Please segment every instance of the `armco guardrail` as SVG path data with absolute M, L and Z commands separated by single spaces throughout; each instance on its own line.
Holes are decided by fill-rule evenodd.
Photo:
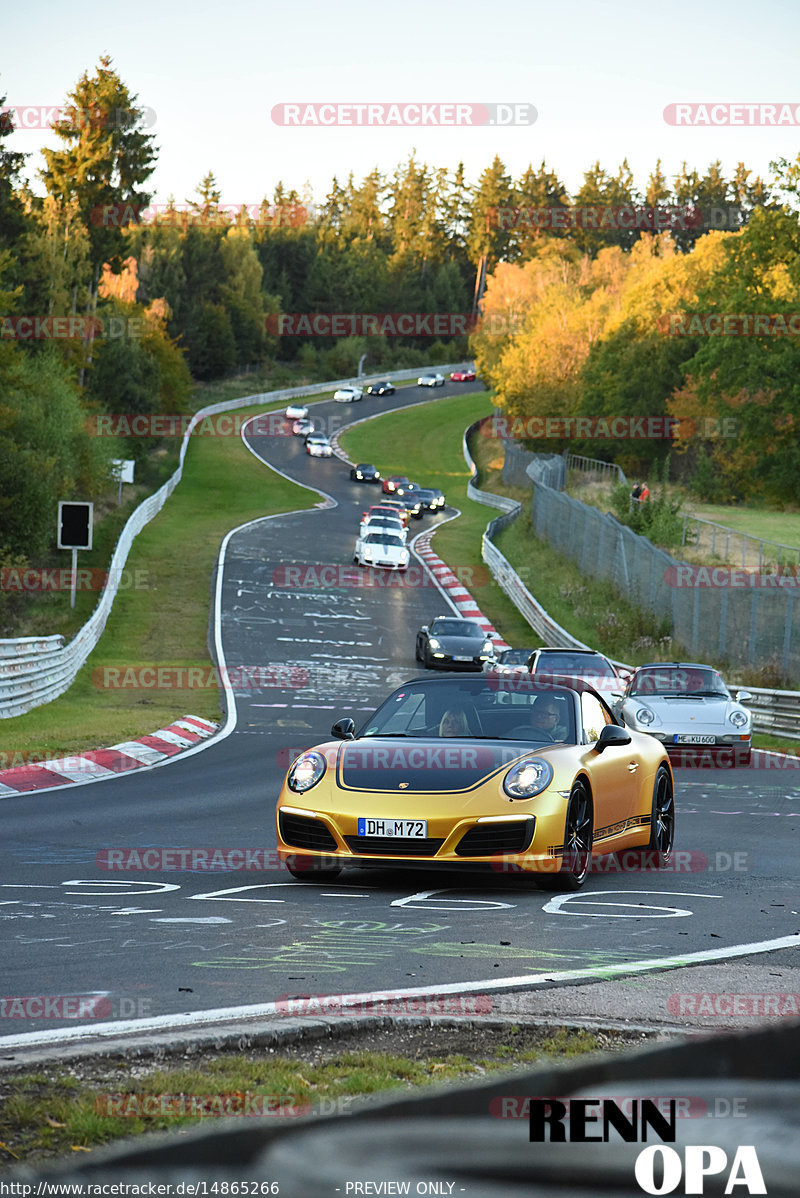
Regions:
M 735 689 L 747 689 L 753 697 L 745 705 L 753 711 L 755 731 L 784 736 L 794 739 L 800 739 L 800 693 L 791 691 L 772 690 L 748 686 Z
M 134 537 L 159 513 L 181 478 L 190 435 L 197 423 L 207 416 L 256 404 L 320 395 L 342 386 L 363 383 L 368 379 L 351 378 L 246 396 L 207 406 L 195 413 L 182 440 L 178 468 L 168 481 L 133 512 L 120 535 L 109 566 L 107 581 L 94 612 L 69 644 L 64 646 L 62 637 L 0 639 L 0 718 L 15 717 L 53 700 L 68 689 L 98 642 L 107 622 Z M 379 376 L 396 380 L 411 378 L 420 371 L 404 369 Z M 436 367 L 441 371 L 450 371 L 457 363 Z
M 478 421 L 470 425 L 463 435 L 462 450 L 465 461 L 472 471 L 472 475 L 467 485 L 468 498 L 488 506 L 500 509 L 504 514 L 492 520 L 482 535 L 482 558 L 493 577 L 530 625 L 534 632 L 550 646 L 568 648 L 589 648 L 556 623 L 530 593 L 509 562 L 492 542 L 492 537 L 515 520 L 521 512 L 521 504 L 509 498 L 480 490 L 475 484 L 477 479 L 477 468 L 469 452 L 468 439 L 482 422 Z
M 576 639 L 558 624 L 533 597 L 508 561 L 492 542 L 492 537 L 520 515 L 521 505 L 509 498 L 482 491 L 476 486 L 477 468 L 469 452 L 468 438 L 482 422 L 478 421 L 468 427 L 463 436 L 462 449 L 465 460 L 472 471 L 472 476 L 467 486 L 467 496 L 477 502 L 503 510 L 504 515 L 489 522 L 482 538 L 482 557 L 494 579 L 538 635 L 547 645 L 564 648 L 593 648 Z M 746 704 L 753 712 L 754 731 L 800 739 L 800 692 L 774 690 L 743 686 L 731 689 L 747 689 L 754 697 Z M 615 660 L 614 664 L 630 671 L 634 667 Z

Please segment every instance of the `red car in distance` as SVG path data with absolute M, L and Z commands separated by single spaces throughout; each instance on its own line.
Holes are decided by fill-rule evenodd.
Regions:
M 382 487 L 383 492 L 390 494 L 394 493 L 399 485 L 405 484 L 411 481 L 405 476 L 391 476 L 383 480 Z
M 369 517 L 384 515 L 387 516 L 399 517 L 404 528 L 408 525 L 409 519 L 407 510 L 399 505 L 380 504 L 378 505 L 373 505 L 362 513 L 362 522 Z
M 451 381 L 459 381 L 463 382 L 476 380 L 476 373 L 474 368 L 464 367 L 451 372 L 450 377 Z

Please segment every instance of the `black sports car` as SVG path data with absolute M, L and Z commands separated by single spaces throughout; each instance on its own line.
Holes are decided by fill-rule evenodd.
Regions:
M 366 394 L 378 396 L 387 395 L 393 395 L 395 392 L 395 387 L 387 380 L 373 382 L 366 389 Z
M 414 499 L 421 504 L 422 513 L 428 513 L 437 511 L 440 505 L 439 500 L 436 494 L 432 489 L 424 488 L 420 488 L 414 492 Z
M 420 495 L 422 488 L 417 484 L 412 482 L 398 483 L 393 492 L 407 507 L 411 516 L 417 518 L 421 518 L 424 508 Z
M 380 473 L 373 465 L 361 463 L 350 468 L 350 479 L 353 481 L 376 482 L 380 482 L 381 478 Z
M 477 620 L 448 616 L 434 618 L 429 626 L 423 626 L 417 634 L 415 656 L 427 668 L 445 666 L 449 669 L 464 668 L 482 671 L 484 663 L 494 657 L 494 649 L 491 639 Z

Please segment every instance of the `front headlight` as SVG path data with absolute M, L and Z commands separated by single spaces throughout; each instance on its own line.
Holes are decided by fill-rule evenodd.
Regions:
M 287 778 L 287 784 L 292 791 L 299 793 L 305 792 L 317 784 L 324 774 L 326 767 L 326 761 L 324 756 L 318 752 L 313 750 L 304 753 L 294 762 L 289 771 Z
M 645 707 L 641 707 L 635 714 L 635 719 L 637 722 L 648 726 L 654 722 L 655 717 L 653 712 L 649 709 Z
M 407 550 L 403 550 L 400 555 L 400 564 L 407 564 L 409 560 L 409 554 Z
M 485 653 L 493 653 L 493 642 L 488 638 L 484 644 L 482 652 Z
M 535 797 L 548 787 L 553 777 L 553 770 L 548 760 L 537 758 L 530 758 L 518 763 L 508 772 L 503 782 L 503 789 L 508 796 L 513 799 L 527 799 Z
M 436 650 L 440 649 L 440 642 L 435 638 L 431 637 L 429 640 L 429 644 L 430 648 Z
M 729 716 L 730 722 L 737 728 L 742 729 L 748 722 L 748 715 L 742 711 L 734 710 Z

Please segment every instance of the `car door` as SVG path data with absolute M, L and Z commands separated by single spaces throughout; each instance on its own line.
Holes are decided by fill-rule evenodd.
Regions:
M 626 822 L 641 814 L 639 798 L 642 767 L 632 743 L 618 746 L 607 746 L 601 753 L 591 752 L 589 760 L 594 796 L 595 843 L 599 851 L 605 851 L 604 842 L 624 831 Z M 595 694 L 585 690 L 580 696 L 583 742 L 589 750 L 598 739 L 603 727 L 614 722 L 611 713 Z

